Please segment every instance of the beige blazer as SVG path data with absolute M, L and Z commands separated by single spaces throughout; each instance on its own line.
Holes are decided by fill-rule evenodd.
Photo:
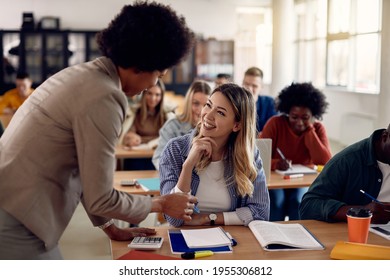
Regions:
M 65 69 L 50 78 L 40 86 L 18 110 L 0 140 L 0 207 L 20 221 L 39 238 L 44 241 L 49 249 L 56 245 L 65 228 L 69 222 L 80 199 L 94 226 L 104 224 L 110 217 L 134 223 L 138 223 L 145 218 L 151 209 L 151 198 L 142 196 L 133 196 L 113 190 L 113 176 L 115 168 L 115 148 L 125 116 L 127 107 L 127 99 L 121 88 L 115 65 L 108 59 L 103 57 L 90 62 Z

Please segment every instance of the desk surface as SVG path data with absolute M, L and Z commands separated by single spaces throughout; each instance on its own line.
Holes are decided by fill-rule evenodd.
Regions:
M 223 228 L 231 234 L 236 240 L 238 245 L 233 248 L 233 253 L 217 254 L 203 259 L 212 259 L 219 260 L 226 259 L 235 260 L 233 259 L 248 260 L 264 259 L 271 260 L 329 260 L 331 251 L 338 240 L 348 241 L 348 231 L 346 223 L 329 223 L 311 220 L 303 220 L 301 221 L 291 221 L 286 223 L 300 223 L 310 230 L 325 247 L 325 250 L 280 251 L 272 252 L 263 250 L 257 240 L 248 227 L 240 226 L 223 226 Z M 180 255 L 171 253 L 167 230 L 171 227 L 156 227 L 157 235 L 164 237 L 164 242 L 162 247 L 158 250 L 151 252 L 163 255 L 180 257 Z M 111 241 L 111 248 L 112 258 L 116 259 L 131 250 L 127 247 L 128 241 Z M 390 246 L 390 241 L 370 232 L 369 234 L 368 243 L 372 244 Z M 184 227 L 189 229 L 190 227 Z
M 159 193 L 158 191 L 154 191 L 146 192 L 141 188 L 129 187 L 124 187 L 120 186 L 120 181 L 125 180 L 143 178 L 150 178 L 159 177 L 158 171 L 155 170 L 151 171 L 116 171 L 114 177 L 114 188 L 121 191 L 138 194 L 149 194 L 158 195 Z M 306 187 L 310 186 L 317 176 L 317 174 L 307 174 L 300 178 L 292 179 L 283 179 L 282 175 L 275 172 L 271 172 L 271 176 L 270 180 L 267 184 L 269 189 L 291 188 L 295 188 Z
M 115 150 L 115 155 L 117 159 L 134 158 L 152 158 L 154 153 L 154 149 L 140 150 L 129 149 L 125 148 L 122 146 L 117 146 Z

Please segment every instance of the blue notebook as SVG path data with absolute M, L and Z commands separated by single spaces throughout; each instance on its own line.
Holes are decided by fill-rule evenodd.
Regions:
M 188 252 L 202 251 L 209 250 L 214 252 L 215 253 L 232 253 L 232 247 L 230 246 L 215 247 L 193 248 L 189 248 L 186 243 L 184 238 L 180 230 L 170 229 L 169 231 L 168 229 L 168 234 L 170 243 L 171 251 L 174 254 L 180 254 Z
M 144 187 L 151 191 L 155 191 L 160 190 L 160 179 L 158 178 L 144 178 L 142 179 L 137 179 L 137 182 Z

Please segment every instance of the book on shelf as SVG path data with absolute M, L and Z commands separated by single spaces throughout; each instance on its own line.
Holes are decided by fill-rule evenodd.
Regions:
M 292 164 L 290 168 L 286 170 L 280 170 L 276 169 L 275 172 L 282 175 L 286 175 L 301 174 L 316 174 L 317 172 L 316 170 L 311 168 L 304 165 L 298 164 Z
M 213 244 L 209 242 L 206 246 L 204 242 L 201 243 L 205 246 L 200 246 L 200 242 L 197 246 L 190 248 L 187 244 L 182 232 L 184 230 L 174 229 L 169 229 L 168 232 L 169 240 L 172 254 L 180 254 L 188 252 L 203 251 L 209 250 L 215 253 L 232 253 L 231 239 L 227 244 L 222 246 L 220 242 L 216 243 L 219 246 L 212 246 L 216 244 Z M 204 239 L 207 239 L 212 236 L 203 236 Z M 208 247 L 207 245 L 212 245 Z M 199 235 L 198 233 L 195 235 Z M 201 231 L 203 230 L 199 229 Z
M 256 220 L 251 222 L 250 222 L 248 226 L 264 250 L 269 251 L 303 250 L 322 250 L 326 248 L 314 237 L 314 235 L 302 225 L 297 223 L 285 224 Z
M 137 183 L 140 185 L 143 190 L 148 191 L 155 191 L 160 190 L 160 180 L 157 176 L 156 178 L 145 178 L 137 179 Z
M 150 150 L 154 149 L 158 146 L 159 138 L 155 138 L 145 143 L 143 143 L 137 146 L 132 146 L 131 149 L 136 150 Z
M 370 227 L 370 232 L 374 233 L 386 239 L 390 240 L 390 222 L 386 223 L 388 224 L 371 224 Z

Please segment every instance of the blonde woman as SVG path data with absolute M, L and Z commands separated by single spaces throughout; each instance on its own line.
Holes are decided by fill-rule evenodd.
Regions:
M 200 121 L 192 133 L 170 140 L 164 150 L 160 160 L 160 168 L 161 194 L 176 193 L 190 193 L 197 196 L 200 213 L 192 215 L 192 220 L 188 222 L 168 216 L 164 216 L 172 226 L 191 225 L 246 225 L 253 220 L 269 220 L 269 197 L 260 155 L 255 145 L 256 115 L 253 95 L 247 90 L 235 84 L 224 84 L 214 90 L 202 110 Z
M 173 138 L 187 134 L 190 130 L 194 128 L 200 119 L 200 114 L 203 107 L 206 103 L 209 96 L 211 92 L 211 88 L 206 81 L 198 80 L 193 82 L 187 92 L 185 97 L 183 113 L 172 118 L 167 121 L 159 131 L 159 140 L 158 145 L 155 151 L 153 156 L 152 161 L 154 165 L 157 170 L 159 169 L 159 162 L 161 154 L 165 147 L 168 141 Z

